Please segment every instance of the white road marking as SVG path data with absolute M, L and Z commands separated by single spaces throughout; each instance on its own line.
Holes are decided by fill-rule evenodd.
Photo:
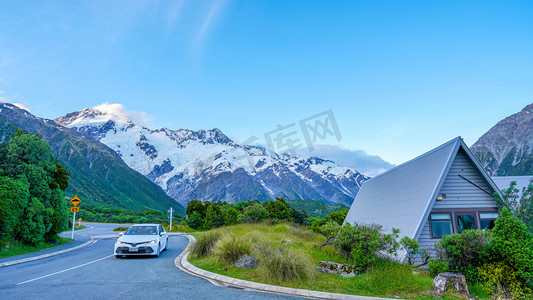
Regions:
M 35 281 L 41 279 L 52 276 L 62 273 L 79 268 L 90 264 L 98 262 L 111 257 L 115 255 L 114 254 L 107 256 L 81 265 L 80 265 L 63 270 L 46 275 L 36 278 L 22 282 L 16 284 L 16 285 L 20 285 Z

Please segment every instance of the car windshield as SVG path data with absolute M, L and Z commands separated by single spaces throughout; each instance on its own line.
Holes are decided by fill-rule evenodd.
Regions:
M 157 235 L 157 231 L 156 226 L 131 226 L 125 233 L 125 235 Z

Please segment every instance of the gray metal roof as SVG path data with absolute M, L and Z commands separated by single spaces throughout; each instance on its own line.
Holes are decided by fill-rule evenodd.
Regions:
M 431 209 L 439 191 L 460 147 L 464 149 L 468 156 L 494 191 L 498 191 L 496 186 L 464 143 L 460 136 L 442 145 L 405 163 L 400 165 L 364 182 L 349 211 L 345 221 L 350 223 L 381 224 L 386 231 L 395 228 L 400 229 L 400 236 L 408 236 L 412 238 L 417 238 Z
M 533 176 L 493 176 L 495 177 L 491 177 L 491 178 L 501 191 L 502 190 L 509 188 L 512 181 L 516 181 L 517 184 L 516 187 L 519 191 L 519 195 L 521 195 L 522 191 L 523 188 L 528 186 L 531 179 L 532 181 L 533 177 Z

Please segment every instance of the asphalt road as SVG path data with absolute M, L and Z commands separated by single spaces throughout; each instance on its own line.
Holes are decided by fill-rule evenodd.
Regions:
M 113 252 L 114 238 L 97 239 L 96 243 L 88 247 L 63 254 L 31 262 L 0 268 L 0 299 L 139 299 L 143 298 L 160 299 L 299 299 L 295 297 L 264 293 L 244 291 L 236 289 L 216 286 L 204 279 L 193 276 L 182 271 L 175 267 L 174 262 L 175 257 L 181 253 L 189 242 L 185 236 L 170 236 L 168 250 L 161 253 L 160 257 L 131 257 L 118 259 L 114 257 Z M 102 224 L 84 224 L 93 228 L 77 231 L 76 238 L 82 239 L 88 236 L 108 235 L 118 225 Z

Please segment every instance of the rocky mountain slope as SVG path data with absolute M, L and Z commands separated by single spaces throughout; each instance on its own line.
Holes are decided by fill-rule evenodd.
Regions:
M 232 203 L 253 199 L 264 201 L 277 197 L 283 197 L 287 199 L 313 199 L 332 204 L 339 203 L 350 206 L 362 183 L 367 177 L 352 169 L 338 166 L 334 162 L 317 158 L 305 159 L 285 154 L 279 155 L 259 147 L 237 144 L 217 129 L 193 131 L 187 129 L 171 130 L 166 128 L 154 129 L 131 118 L 126 113 L 122 113 L 100 106 L 71 113 L 56 119 L 55 122 L 97 139 L 117 152 L 128 165 L 162 187 L 170 196 L 183 205 L 194 199 L 205 201 L 226 201 Z
M 482 136 L 479 139 L 471 148 L 474 153 L 481 162 L 487 171 L 493 176 L 533 175 L 533 104 L 530 104 L 519 112 L 503 119 Z
M 172 206 L 180 213 L 184 213 L 184 208 L 166 195 L 162 189 L 126 165 L 120 157 L 114 151 L 98 141 L 72 130 L 56 124 L 54 121 L 37 117 L 9 103 L 0 103 L 0 141 L 7 140 L 15 128 L 20 128 L 29 133 L 38 133 L 51 145 L 55 157 L 70 174 L 69 185 L 65 193 L 70 196 L 78 195 L 85 201 L 81 204 L 88 204 L 102 203 L 117 207 L 135 210 L 151 209 L 165 211 Z

